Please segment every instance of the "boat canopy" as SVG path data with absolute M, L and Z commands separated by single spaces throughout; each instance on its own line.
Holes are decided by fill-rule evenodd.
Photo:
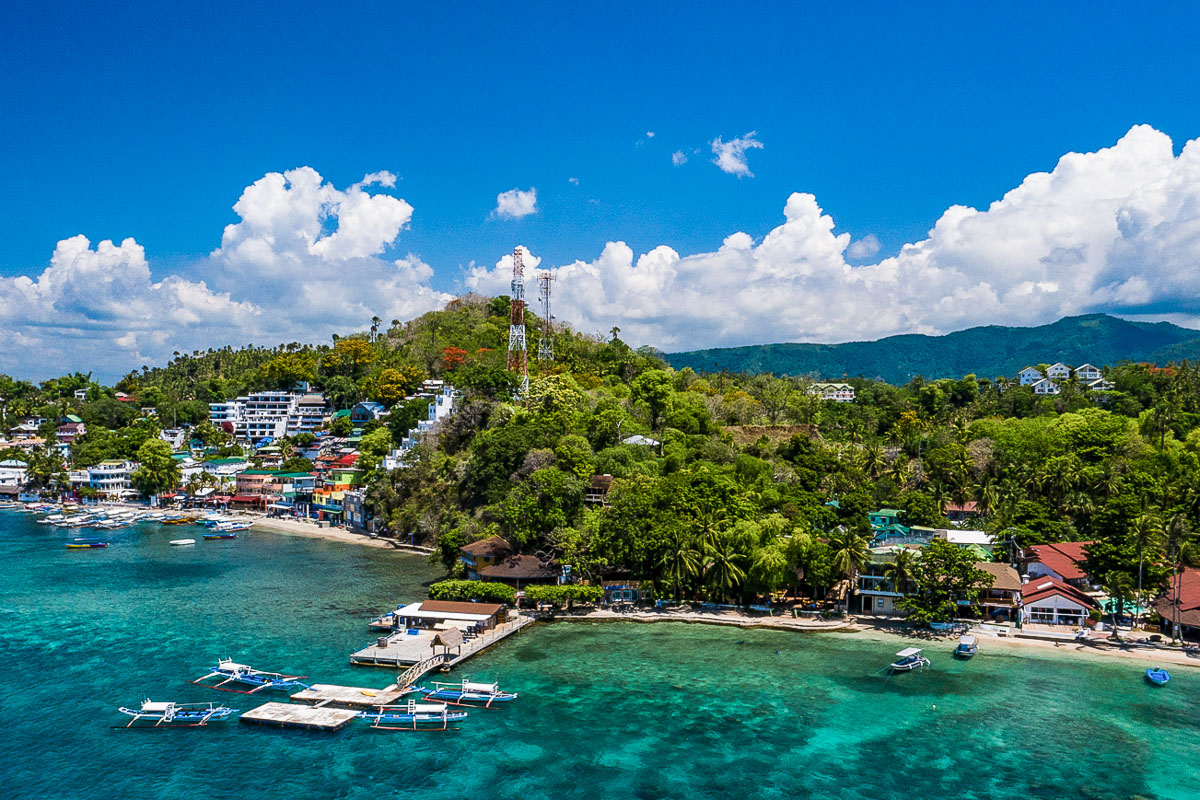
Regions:
M 171 709 L 175 704 L 171 702 L 154 702 L 147 700 L 142 704 L 141 711 L 150 713 L 165 712 Z
M 478 692 L 495 693 L 499 691 L 498 684 L 494 683 L 489 684 L 487 683 L 464 681 L 462 685 L 463 691 L 472 692 Z
M 976 636 L 969 634 L 965 634 L 960 637 L 959 641 L 960 645 L 976 645 Z
M 897 658 L 908 658 L 919 655 L 923 652 L 922 648 L 909 647 L 899 651 L 896 655 Z

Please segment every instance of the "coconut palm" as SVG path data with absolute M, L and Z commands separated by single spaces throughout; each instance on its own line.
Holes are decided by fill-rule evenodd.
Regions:
M 1141 515 L 1135 520 L 1130 533 L 1138 554 L 1138 577 L 1136 591 L 1139 617 L 1143 604 L 1143 582 L 1145 554 L 1157 549 L 1160 544 L 1163 528 L 1161 519 L 1153 514 L 1146 513 Z
M 706 562 L 704 569 L 705 580 L 715 592 L 717 599 L 725 599 L 741 585 L 747 575 L 741 565 L 745 559 L 745 554 L 740 551 L 734 538 L 727 532 L 722 532 L 713 536 L 705 549 Z
M 1181 563 L 1193 548 L 1192 534 L 1185 518 L 1179 514 L 1174 514 L 1164 531 L 1172 572 L 1171 594 L 1172 616 L 1172 640 L 1180 639 L 1179 626 L 1181 583 L 1179 579 L 1179 571 Z
M 914 552 L 906 548 L 897 552 L 893 560 L 884 567 L 884 575 L 891 580 L 896 592 L 907 595 L 907 591 L 915 582 L 915 575 L 916 557 Z
M 849 609 L 849 597 L 855 586 L 859 573 L 869 560 L 870 554 L 869 548 L 870 536 L 854 531 L 843 530 L 834 534 L 830 539 L 829 544 L 833 551 L 833 564 L 835 571 L 849 581 L 850 587 L 845 596 L 846 609 Z
M 699 574 L 703 564 L 703 553 L 697 548 L 695 539 L 682 532 L 677 532 L 669 541 L 658 561 L 663 576 L 675 589 L 675 598 L 679 598 L 683 584 L 693 579 Z

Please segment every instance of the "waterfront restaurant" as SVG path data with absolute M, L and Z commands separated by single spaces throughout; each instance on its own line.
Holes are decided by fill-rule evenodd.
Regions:
M 443 630 L 449 627 L 474 630 L 480 632 L 494 628 L 505 620 L 505 610 L 502 604 L 426 600 L 401 607 L 394 612 L 394 627 L 406 629 L 434 629 Z

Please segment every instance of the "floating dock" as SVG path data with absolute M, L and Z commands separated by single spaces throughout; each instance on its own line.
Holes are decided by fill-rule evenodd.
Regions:
M 243 713 L 240 718 L 243 722 L 281 727 L 323 731 L 338 731 L 355 718 L 358 712 L 352 710 L 272 702 L 263 705 Z
M 321 708 L 328 706 L 355 709 L 365 709 L 375 706 L 394 704 L 400 697 L 407 693 L 407 689 L 402 689 L 393 684 L 383 689 L 371 689 L 337 685 L 315 684 L 308 688 L 291 695 L 289 700 Z

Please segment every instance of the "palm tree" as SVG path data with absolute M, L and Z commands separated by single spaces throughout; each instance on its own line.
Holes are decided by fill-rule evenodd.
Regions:
M 1179 514 L 1174 514 L 1166 527 L 1165 534 L 1172 571 L 1172 589 L 1171 593 L 1172 617 L 1172 641 L 1181 638 L 1179 631 L 1179 620 L 1181 597 L 1181 582 L 1179 578 L 1180 563 L 1191 546 L 1191 534 L 1187 521 Z
M 1119 612 L 1123 610 L 1124 606 L 1133 596 L 1133 584 L 1129 576 L 1123 572 L 1115 571 L 1108 574 L 1103 581 L 1103 588 L 1109 599 L 1110 608 L 1113 618 L 1113 638 L 1119 638 L 1118 631 Z
M 658 561 L 658 565 L 662 570 L 662 576 L 674 586 L 676 599 L 680 597 L 682 584 L 696 577 L 703 566 L 703 554 L 696 546 L 696 540 L 679 531 L 669 541 Z
M 705 549 L 706 561 L 704 572 L 706 581 L 715 589 L 718 599 L 724 599 L 745 581 L 746 574 L 741 565 L 746 556 L 738 549 L 733 537 L 727 531 L 715 536 Z
M 833 566 L 836 571 L 849 581 L 849 587 L 845 596 L 845 610 L 849 610 L 849 595 L 854 591 L 859 573 L 869 560 L 870 554 L 869 547 L 870 539 L 867 535 L 854 531 L 842 530 L 831 536 L 829 543 L 833 551 Z
M 896 592 L 907 595 L 907 590 L 915 581 L 915 570 L 916 558 L 914 552 L 906 548 L 896 553 L 894 559 L 884 567 L 884 575 L 891 580 Z
M 887 466 L 887 459 L 882 447 L 878 441 L 872 441 L 865 449 L 863 453 L 863 468 L 867 475 L 872 479 L 876 479 L 883 473 Z
M 1156 515 L 1145 513 L 1136 519 L 1131 530 L 1131 535 L 1138 554 L 1138 576 L 1136 592 L 1139 618 L 1143 604 L 1143 569 L 1146 551 L 1157 549 L 1163 530 L 1161 519 Z

